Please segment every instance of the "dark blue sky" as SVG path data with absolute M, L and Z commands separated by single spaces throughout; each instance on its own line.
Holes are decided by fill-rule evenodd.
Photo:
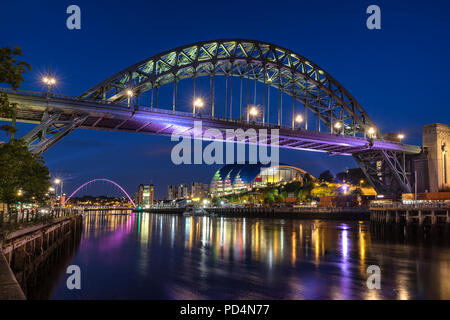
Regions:
M 319 65 L 345 86 L 364 108 L 382 131 L 404 132 L 407 136 L 406 143 L 421 144 L 421 126 L 434 122 L 450 123 L 449 79 L 450 69 L 450 6 L 448 1 L 293 1 L 270 2 L 262 1 L 122 1 L 3 1 L 0 5 L 0 46 L 21 46 L 25 58 L 33 67 L 21 89 L 38 91 L 43 89 L 39 80 L 50 64 L 58 79 L 57 92 L 77 95 L 124 68 L 160 52 L 197 41 L 224 38 L 248 38 L 274 43 L 299 53 Z M 65 181 L 65 191 L 69 192 L 84 181 L 95 178 L 109 178 L 118 182 L 132 194 L 140 183 L 155 183 L 158 197 L 165 196 L 168 185 L 197 180 L 208 182 L 218 166 L 192 165 L 188 167 L 173 165 L 170 160 L 171 143 L 169 138 L 146 135 L 76 130 L 43 155 L 53 175 L 61 176 Z M 315 175 L 329 168 L 335 173 L 356 165 L 352 159 L 308 152 L 280 151 L 280 161 L 301 167 Z M 80 5 L 82 13 L 82 30 L 71 31 L 66 28 L 66 7 L 72 4 Z M 365 9 L 372 4 L 380 5 L 382 15 L 382 30 L 367 30 Z M 33 126 L 19 125 L 19 136 L 23 135 Z

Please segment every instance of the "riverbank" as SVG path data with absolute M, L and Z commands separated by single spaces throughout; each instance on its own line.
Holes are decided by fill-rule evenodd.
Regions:
M 13 272 L 10 267 L 8 262 L 2 252 L 0 252 L 0 300 L 26 300 L 25 294 L 23 292 Z
M 303 219 L 308 220 L 320 219 L 323 220 L 370 220 L 370 213 L 369 209 L 365 207 L 349 208 L 329 208 L 315 207 L 293 208 L 267 208 L 261 207 L 259 208 L 204 208 L 211 214 L 215 214 L 221 217 L 238 217 L 261 218 Z M 186 208 L 151 208 L 141 210 L 141 212 L 147 212 L 163 214 L 183 214 Z
M 58 257 L 52 260 L 59 260 L 62 255 L 59 251 L 68 251 L 62 248 L 67 239 L 72 239 L 71 235 L 77 235 L 81 236 L 82 220 L 81 214 L 69 217 L 62 217 L 54 219 L 52 222 L 30 226 L 13 232 L 7 235 L 0 244 L 0 300 L 18 300 L 25 299 L 30 296 L 29 287 L 29 283 L 39 283 L 38 278 L 42 276 L 43 272 L 37 272 L 42 266 L 46 266 L 55 253 Z M 73 240 L 70 244 L 72 247 Z

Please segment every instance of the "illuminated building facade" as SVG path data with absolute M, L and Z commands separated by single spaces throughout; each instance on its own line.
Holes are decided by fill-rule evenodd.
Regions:
M 137 197 L 137 205 L 144 207 L 150 207 L 154 202 L 154 184 L 146 185 L 141 184 L 139 187 Z
M 269 185 L 275 185 L 295 181 L 302 181 L 306 171 L 289 165 L 281 164 L 274 166 L 258 164 L 230 164 L 222 167 L 213 176 L 210 187 L 210 191 L 211 195 L 221 195 L 244 192 L 256 187 L 265 187 Z
M 178 197 L 178 187 L 175 185 L 168 185 L 167 200 L 176 200 Z

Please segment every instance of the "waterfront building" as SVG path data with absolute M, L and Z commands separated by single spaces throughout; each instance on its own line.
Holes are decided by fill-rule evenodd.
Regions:
M 191 185 L 191 198 L 200 198 L 204 196 L 203 182 L 192 182 Z
M 419 167 L 419 165 L 424 162 L 416 160 L 415 163 L 418 172 L 422 171 L 424 173 L 423 177 L 418 176 L 418 183 L 429 182 L 419 189 L 424 189 L 424 191 L 435 192 L 443 191 L 450 188 L 450 126 L 439 123 L 435 123 L 433 124 L 425 125 L 423 128 L 423 145 L 426 156 L 425 160 L 427 163 L 421 165 L 429 170 L 425 170 Z
M 147 185 L 140 184 L 138 190 L 137 203 L 138 205 L 143 207 L 147 207 L 147 208 L 153 205 L 154 197 L 154 186 L 153 184 Z
M 190 189 L 188 184 L 180 184 L 178 187 L 178 197 L 174 199 L 190 198 Z
M 284 183 L 295 181 L 302 181 L 304 176 L 307 172 L 299 168 L 293 166 L 282 164 L 274 166 L 258 164 L 228 164 L 219 169 L 214 175 L 211 181 L 210 188 L 210 195 L 217 196 L 248 191 L 256 187 L 265 187 L 269 185 L 278 185 Z
M 178 197 L 178 187 L 174 185 L 168 185 L 167 200 L 176 200 Z

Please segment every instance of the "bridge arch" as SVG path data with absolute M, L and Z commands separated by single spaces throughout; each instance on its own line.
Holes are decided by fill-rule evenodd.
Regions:
M 308 59 L 292 51 L 273 44 L 254 40 L 238 39 L 222 39 L 210 41 L 204 41 L 179 47 L 153 56 L 129 67 L 103 81 L 80 96 L 82 99 L 105 100 L 116 102 L 121 102 L 128 99 L 127 93 L 131 90 L 136 97 L 148 90 L 152 90 L 152 108 L 153 106 L 153 90 L 170 83 L 174 84 L 174 98 L 173 109 L 176 109 L 176 85 L 178 81 L 189 78 L 195 79 L 199 77 L 210 76 L 210 105 L 214 117 L 214 77 L 218 75 L 227 77 L 237 77 L 248 80 L 264 83 L 264 89 L 268 86 L 278 89 L 281 94 L 286 94 L 293 97 L 293 112 L 296 100 L 304 106 L 306 118 L 308 112 L 312 112 L 319 121 L 319 129 L 321 122 L 333 131 L 333 127 L 339 128 L 338 132 L 347 135 L 355 135 L 376 127 L 365 111 L 351 94 L 329 74 Z M 211 96 L 211 86 L 213 92 Z
M 84 183 L 80 186 L 66 199 L 64 203 L 66 203 L 75 195 L 81 190 L 88 185 L 96 182 L 101 181 L 107 182 L 113 185 L 119 189 L 123 194 L 125 194 L 128 199 L 131 203 L 134 208 L 136 207 L 136 206 L 132 199 L 126 191 L 117 183 L 111 180 L 103 178 L 97 178 L 99 179 L 94 179 L 86 182 Z

